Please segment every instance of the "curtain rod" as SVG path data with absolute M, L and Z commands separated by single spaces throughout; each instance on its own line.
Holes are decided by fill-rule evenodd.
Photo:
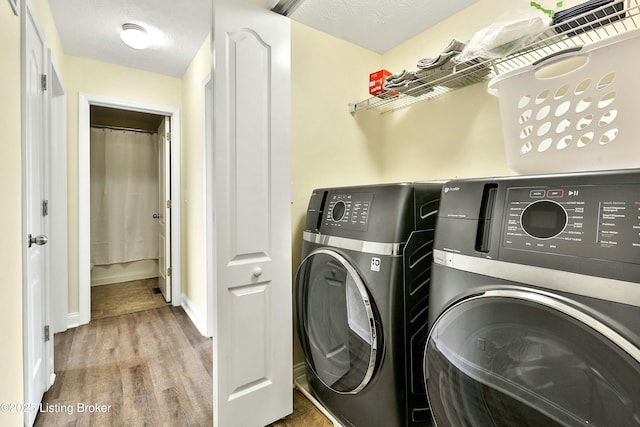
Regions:
M 89 127 L 104 129 L 118 130 L 125 131 L 129 131 L 136 132 L 153 134 L 158 133 L 155 131 L 151 131 L 143 129 L 139 129 L 133 128 L 123 127 L 104 125 L 97 125 L 93 124 Z

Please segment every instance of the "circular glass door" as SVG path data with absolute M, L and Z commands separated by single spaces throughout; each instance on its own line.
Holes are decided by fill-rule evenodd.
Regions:
M 425 353 L 425 365 L 427 393 L 434 419 L 439 426 L 541 426 L 625 426 L 640 425 L 640 372 L 639 349 L 607 326 L 587 314 L 546 295 L 520 291 L 491 291 L 456 304 L 439 317 L 431 330 Z
M 355 269 L 342 255 L 327 249 L 318 249 L 310 254 L 301 264 L 296 277 L 296 313 L 300 338 L 307 362 L 313 371 L 323 384 L 339 393 L 357 393 L 365 387 L 373 375 L 375 368 L 379 337 L 379 323 L 374 313 L 374 307 L 362 280 Z

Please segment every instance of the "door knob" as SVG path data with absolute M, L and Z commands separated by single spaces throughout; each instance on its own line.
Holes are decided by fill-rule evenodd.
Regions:
M 153 216 L 154 220 L 155 219 L 161 218 L 160 217 L 159 213 L 154 213 Z
M 45 244 L 48 242 L 48 238 L 46 236 L 42 235 L 41 235 L 34 237 L 30 234 L 29 235 L 28 245 L 29 249 L 33 244 L 39 245 L 40 246 Z
M 263 272 L 262 268 L 260 267 L 255 267 L 253 271 L 253 276 L 256 277 L 256 278 L 261 276 Z

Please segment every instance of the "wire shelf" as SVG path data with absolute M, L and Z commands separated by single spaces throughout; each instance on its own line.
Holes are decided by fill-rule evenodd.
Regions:
M 619 2 L 611 3 L 552 26 L 537 36 L 533 42 L 525 48 L 504 58 L 485 60 L 474 60 L 460 64 L 447 75 L 438 75 L 429 80 L 421 77 L 422 84 L 417 85 L 406 91 L 392 95 L 385 93 L 348 106 L 351 114 L 365 110 L 370 110 L 382 113 L 388 113 L 441 96 L 462 87 L 488 80 L 500 74 L 532 64 L 554 53 L 575 47 L 582 46 L 619 34 L 640 29 L 640 0 L 623 0 Z

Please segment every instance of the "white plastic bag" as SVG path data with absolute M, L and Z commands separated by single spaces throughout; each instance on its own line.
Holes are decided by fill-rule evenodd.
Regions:
M 542 33 L 548 29 L 551 23 L 551 18 L 534 9 L 509 12 L 509 18 L 496 22 L 478 31 L 467 44 L 456 60 L 460 62 L 464 62 L 476 58 L 500 58 L 523 49 Z

